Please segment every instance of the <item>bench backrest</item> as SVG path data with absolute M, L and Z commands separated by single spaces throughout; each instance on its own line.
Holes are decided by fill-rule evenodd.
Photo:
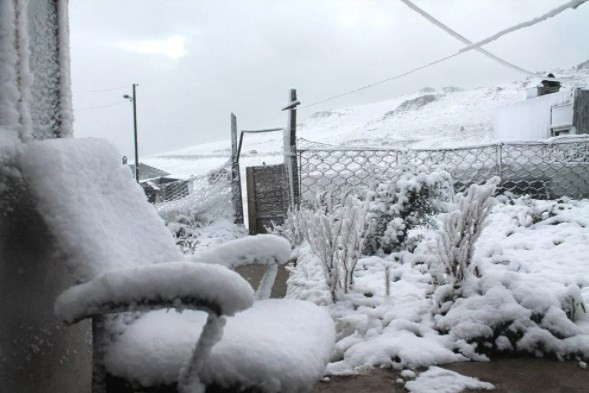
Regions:
M 154 209 L 147 201 L 142 189 L 135 181 L 128 167 L 122 165 L 120 156 L 112 145 L 102 139 L 88 139 L 66 138 L 39 141 L 28 144 L 21 155 L 19 165 L 31 191 L 36 199 L 38 209 L 58 245 L 65 255 L 67 265 L 78 282 L 84 282 L 103 272 L 119 268 L 178 260 L 182 258 L 170 233 Z

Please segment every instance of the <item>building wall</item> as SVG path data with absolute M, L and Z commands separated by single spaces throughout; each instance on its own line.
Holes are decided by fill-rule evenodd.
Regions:
M 19 175 L 17 159 L 22 144 L 32 140 L 68 136 L 72 135 L 71 96 L 69 78 L 69 49 L 67 41 L 67 0 L 0 0 L 0 392 L 5 393 L 90 393 L 91 365 L 91 341 L 89 323 L 83 323 L 68 328 L 54 317 L 53 304 L 58 294 L 73 284 L 52 238 L 35 208 L 35 204 Z
M 555 105 L 561 105 L 573 101 L 574 95 L 574 91 L 570 90 L 563 90 L 559 92 L 545 95 L 535 98 L 526 100 L 498 109 L 495 116 L 494 131 L 494 135 L 495 139 L 503 141 L 524 140 L 533 140 L 546 139 L 551 137 L 551 107 Z
M 73 132 L 73 119 L 71 99 L 70 67 L 69 52 L 68 0 L 3 0 L 0 5 L 0 74 L 0 126 L 7 125 L 11 129 L 0 129 L 0 133 L 17 132 L 21 141 L 26 142 L 32 139 L 40 139 L 71 136 Z
M 3 213 L 0 222 L 0 390 L 4 393 L 89 393 L 91 384 L 91 331 L 89 323 L 85 321 L 73 327 L 67 327 L 53 315 L 53 303 L 61 292 L 74 284 L 64 265 L 59 253 L 54 247 L 54 242 L 38 213 L 24 185 L 17 179 L 7 180 L 8 185 L 0 195 L 0 209 Z

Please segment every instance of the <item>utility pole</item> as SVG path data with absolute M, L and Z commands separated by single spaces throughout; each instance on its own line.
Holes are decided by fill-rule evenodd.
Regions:
M 234 222 L 238 224 L 243 224 L 244 220 L 243 213 L 243 209 L 241 185 L 239 161 L 238 160 L 239 155 L 238 151 L 237 132 L 237 120 L 235 115 L 231 112 L 231 140 L 232 144 L 231 157 L 231 176 L 232 196 L 235 212 Z
M 289 104 L 281 110 L 288 111 L 288 122 L 284 132 L 285 132 L 283 144 L 284 158 L 289 183 L 290 203 L 292 210 L 299 206 L 299 186 L 296 141 L 296 132 L 297 106 L 301 104 L 297 97 L 296 89 L 291 89 L 289 92 Z
M 134 144 L 135 166 L 135 179 L 139 184 L 139 169 L 138 140 L 137 119 L 136 96 L 136 87 L 139 85 L 133 82 L 132 87 L 132 98 L 128 95 L 124 95 L 123 97 L 131 101 L 133 105 L 133 113 L 134 135 Z

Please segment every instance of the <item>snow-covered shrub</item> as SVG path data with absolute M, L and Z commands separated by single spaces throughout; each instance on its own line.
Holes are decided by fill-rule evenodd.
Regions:
M 561 306 L 566 315 L 569 320 L 573 322 L 577 322 L 585 317 L 587 313 L 587 308 L 584 301 L 581 293 L 581 289 L 576 285 L 572 285 L 567 288 L 565 293 L 561 302 Z
M 198 243 L 196 231 L 201 225 L 200 221 L 195 216 L 179 214 L 174 217 L 174 219 L 166 222 L 168 227 L 176 241 L 178 248 L 185 254 L 193 254 Z
M 368 207 L 368 214 L 367 219 L 371 223 L 371 227 L 364 250 L 364 255 L 374 255 L 380 253 L 388 254 L 394 251 L 399 251 L 407 240 L 409 231 L 419 225 L 424 223 L 428 217 L 442 209 L 443 202 L 451 200 L 453 191 L 451 177 L 446 171 L 421 167 L 402 166 L 396 169 L 391 173 L 387 174 L 388 179 L 382 181 L 371 190 L 366 193 L 366 200 Z
M 472 184 L 465 195 L 458 194 L 458 209 L 449 213 L 444 217 L 442 226 L 439 231 L 437 241 L 437 249 L 439 261 L 443 268 L 445 276 L 453 283 L 460 282 L 472 273 L 471 262 L 475 242 L 480 235 L 486 223 L 486 219 L 489 214 L 494 203 L 494 195 L 500 180 L 496 177 L 489 180 L 483 185 Z
M 268 228 L 268 232 L 284 237 L 290 242 L 293 248 L 300 246 L 307 236 L 307 223 L 312 213 L 310 210 L 303 208 L 298 208 L 294 209 L 289 208 L 287 215 L 282 225 L 275 225 L 271 228 Z
M 247 232 L 243 225 L 236 225 L 231 212 L 215 217 L 190 212 L 188 208 L 175 211 L 160 212 L 160 215 L 165 222 L 175 240 L 178 247 L 182 253 L 190 255 L 201 249 L 220 244 L 230 240 L 246 236 Z
M 367 231 L 365 218 L 367 214 L 362 203 L 356 198 L 348 196 L 343 207 L 336 209 L 330 213 L 318 211 L 309 216 L 307 224 L 307 237 L 313 253 L 319 257 L 327 284 L 334 302 L 351 289 L 353 282 L 353 274 L 357 261 L 361 255 Z
M 523 354 L 581 360 L 586 363 L 589 358 L 589 312 L 589 280 L 586 265 L 589 250 L 589 200 L 558 202 L 561 206 L 535 224 L 528 226 L 519 225 L 518 214 L 527 207 L 500 195 L 483 231 L 476 242 L 473 260 L 480 269 L 481 277 L 470 277 L 456 286 L 452 283 L 435 287 L 432 283 L 431 271 L 425 268 L 437 265 L 436 248 L 437 229 L 421 228 L 424 238 L 414 253 L 403 252 L 394 255 L 362 257 L 354 270 L 354 286 L 344 301 L 332 302 L 318 258 L 306 248 L 288 279 L 288 296 L 325 305 L 336 322 L 337 342 L 332 362 L 327 369 L 328 374 L 353 373 L 369 367 L 393 367 L 399 370 L 466 360 L 482 360 L 497 354 Z M 557 201 L 531 201 L 538 212 Z
M 365 186 L 359 186 L 354 189 L 345 189 L 347 188 L 332 190 L 325 190 L 320 192 L 316 192 L 314 196 L 306 198 L 303 203 L 302 208 L 311 211 L 316 211 L 321 210 L 327 213 L 330 213 L 339 208 L 342 207 L 345 202 L 350 195 L 357 197 L 365 193 Z
M 522 227 L 529 227 L 543 221 L 556 216 L 562 211 L 571 207 L 567 205 L 570 200 L 564 198 L 557 200 L 540 200 L 534 199 L 527 195 L 519 197 L 515 197 L 512 195 L 506 196 L 504 195 L 500 197 L 503 203 L 515 206 L 518 208 L 515 219 L 518 225 Z

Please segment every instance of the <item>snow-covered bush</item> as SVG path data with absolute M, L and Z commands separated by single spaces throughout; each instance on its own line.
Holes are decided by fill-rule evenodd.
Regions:
M 422 228 L 424 239 L 413 253 L 403 252 L 396 255 L 363 257 L 358 261 L 354 273 L 354 285 L 343 301 L 332 303 L 318 258 L 307 249 L 301 255 L 289 278 L 287 296 L 325 305 L 336 322 L 337 342 L 332 362 L 327 369 L 327 374 L 346 374 L 370 367 L 393 367 L 399 370 L 466 360 L 486 360 L 491 356 L 501 354 L 523 354 L 587 361 L 589 356 L 589 280 L 586 261 L 589 254 L 589 201 L 549 201 L 519 200 L 499 196 L 476 243 L 472 260 L 480 269 L 481 277 L 471 275 L 463 282 L 433 286 L 430 266 L 434 267 L 438 261 L 436 250 L 437 229 Z M 521 211 L 527 211 L 530 205 L 541 221 L 527 225 L 520 225 Z
M 307 237 L 313 253 L 319 257 L 327 284 L 334 302 L 351 289 L 353 282 L 353 274 L 357 261 L 361 255 L 367 231 L 365 218 L 367 214 L 362 203 L 356 198 L 348 196 L 343 207 L 336 209 L 330 213 L 318 211 L 308 216 Z
M 282 225 L 275 225 L 271 228 L 268 228 L 268 232 L 284 237 L 290 242 L 293 248 L 300 246 L 307 236 L 307 223 L 312 213 L 311 211 L 304 208 L 299 208 L 293 209 L 289 208 L 287 215 Z
M 557 216 L 560 211 L 566 210 L 568 200 L 566 197 L 558 200 L 541 200 L 533 199 L 528 195 L 515 198 L 511 194 L 510 196 L 501 196 L 505 203 L 519 207 L 516 218 L 518 226 L 529 227 L 542 221 Z
M 445 202 L 451 200 L 453 191 L 451 177 L 446 171 L 421 167 L 402 166 L 387 174 L 388 178 L 366 193 L 366 200 L 368 207 L 368 220 L 371 224 L 371 229 L 366 242 L 364 250 L 364 255 L 388 254 L 394 251 L 399 251 L 407 240 L 409 231 L 413 228 L 425 222 L 427 218 L 440 210 Z
M 569 320 L 573 322 L 577 322 L 581 320 L 586 316 L 587 312 L 587 307 L 584 302 L 581 290 L 577 285 L 570 285 L 566 290 L 561 299 L 561 307 L 564 312 Z
M 474 244 L 484 228 L 487 218 L 495 201 L 494 196 L 500 179 L 496 177 L 489 180 L 483 185 L 472 184 L 465 195 L 458 194 L 458 209 L 449 213 L 444 217 L 442 226 L 438 232 L 437 247 L 439 262 L 443 268 L 443 275 L 453 283 L 463 281 L 468 274 L 472 274 L 471 261 L 474 249 Z
M 178 247 L 182 253 L 191 255 L 200 250 L 248 235 L 247 230 L 241 225 L 234 224 L 233 218 L 221 217 L 213 221 L 209 220 L 203 221 L 201 216 L 178 214 L 170 220 L 166 220 L 166 224 L 176 241 Z
M 197 236 L 197 230 L 202 224 L 197 217 L 192 215 L 178 214 L 171 220 L 166 222 L 167 226 L 171 232 L 176 241 L 176 244 L 183 254 L 193 254 L 198 243 Z

